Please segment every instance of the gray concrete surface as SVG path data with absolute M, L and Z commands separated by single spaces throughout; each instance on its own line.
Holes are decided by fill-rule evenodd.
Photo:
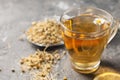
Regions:
M 2 71 L 0 73 L 0 80 L 30 80 L 28 75 L 26 74 L 21 74 L 20 71 L 19 61 L 21 57 L 23 57 L 28 56 L 28 55 L 36 50 L 33 46 L 24 39 L 25 40 L 21 41 L 19 39 L 20 36 L 24 34 L 24 33 L 31 24 L 32 21 L 37 21 L 45 18 L 46 17 L 57 15 L 60 16 L 64 11 L 66 9 L 73 6 L 85 5 L 89 6 L 93 6 L 104 9 L 109 12 L 115 17 L 119 19 L 120 19 L 120 0 L 0 0 L 0 69 L 2 69 Z M 115 37 L 109 44 L 105 50 L 102 56 L 102 61 L 101 65 L 104 67 L 106 67 L 105 70 L 103 67 L 102 71 L 111 71 L 115 71 L 120 73 L 120 32 L 119 30 L 117 34 Z M 61 69 L 65 68 L 65 72 L 58 76 L 58 80 L 62 80 L 63 76 L 66 75 L 68 78 L 68 80 L 93 80 L 95 74 L 87 75 L 83 75 L 76 72 L 71 68 L 71 67 L 68 59 L 66 55 L 59 64 L 59 66 L 56 70 L 60 71 Z M 11 70 L 14 69 L 17 71 L 14 73 L 12 73 Z M 99 69 L 98 72 L 99 74 Z

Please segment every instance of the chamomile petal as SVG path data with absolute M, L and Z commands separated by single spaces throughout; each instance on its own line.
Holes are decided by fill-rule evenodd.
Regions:
M 96 19 L 92 22 L 97 25 L 100 25 L 104 24 L 105 20 L 106 19 L 100 18 L 94 18 Z

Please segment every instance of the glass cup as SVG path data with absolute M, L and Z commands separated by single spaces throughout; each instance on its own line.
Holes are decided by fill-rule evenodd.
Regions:
M 112 15 L 107 12 L 104 10 L 98 8 L 88 7 L 81 7 L 79 8 L 73 8 L 69 9 L 63 13 L 63 14 L 60 18 L 60 23 L 62 27 L 62 34 L 65 46 L 69 54 L 69 57 L 73 68 L 77 71 L 81 73 L 91 73 L 97 70 L 99 66 L 100 62 L 100 59 L 103 51 L 106 47 L 106 46 L 115 35 L 117 33 L 118 25 L 119 27 L 119 23 L 118 21 L 113 19 Z

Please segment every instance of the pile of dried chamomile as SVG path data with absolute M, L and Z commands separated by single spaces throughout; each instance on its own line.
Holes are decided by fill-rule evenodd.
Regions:
M 62 42 L 61 29 L 60 24 L 58 24 L 58 22 L 54 19 L 45 19 L 47 20 L 36 22 L 32 22 L 32 26 L 28 29 L 26 33 L 27 37 L 28 40 L 33 43 L 41 46 L 50 45 L 60 44 Z
M 52 75 L 54 74 L 50 74 L 53 68 L 57 63 L 65 54 L 67 52 L 63 51 L 61 55 L 59 54 L 57 50 L 51 53 L 49 52 L 37 50 L 36 52 L 32 54 L 27 57 L 21 59 L 20 61 L 21 67 L 21 71 L 24 73 L 28 71 L 35 71 L 35 70 L 38 72 L 34 72 L 33 77 L 32 79 L 35 80 L 50 80 L 48 79 L 52 80 L 53 80 L 53 79 Z

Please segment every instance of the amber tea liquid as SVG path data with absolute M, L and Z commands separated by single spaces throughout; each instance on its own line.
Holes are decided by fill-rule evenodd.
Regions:
M 70 56 L 70 59 L 72 63 L 73 68 L 78 71 L 84 73 L 90 73 L 96 70 L 97 69 L 100 62 L 100 57 L 107 43 L 109 36 L 109 31 L 110 33 L 109 28 L 107 31 L 106 29 L 110 26 L 108 22 L 107 23 L 104 18 L 104 22 L 100 21 L 99 22 L 99 17 L 91 15 L 82 15 L 80 16 L 74 17 L 63 22 L 64 26 L 68 28 L 67 29 L 62 31 L 64 32 L 62 33 L 64 41 L 64 42 Z

